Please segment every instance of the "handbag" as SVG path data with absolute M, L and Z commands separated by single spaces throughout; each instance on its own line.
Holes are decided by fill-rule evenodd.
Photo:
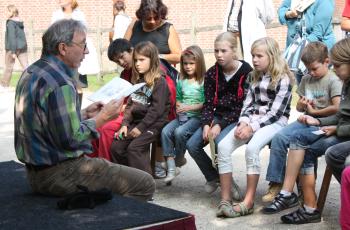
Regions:
M 305 48 L 308 43 L 307 39 L 305 38 L 307 37 L 305 20 L 303 16 L 302 16 L 300 20 L 301 28 L 301 33 L 298 32 L 291 43 L 285 50 L 283 55 L 289 67 L 293 72 L 296 72 L 301 71 L 303 74 L 306 70 L 305 64 L 301 61 L 301 57 L 303 49 Z

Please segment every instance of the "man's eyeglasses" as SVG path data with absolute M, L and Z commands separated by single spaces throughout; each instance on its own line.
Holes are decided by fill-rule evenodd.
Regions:
M 87 47 L 87 42 L 81 43 L 77 43 L 73 41 L 71 41 L 71 43 L 76 45 L 83 49 L 83 51 L 85 51 Z

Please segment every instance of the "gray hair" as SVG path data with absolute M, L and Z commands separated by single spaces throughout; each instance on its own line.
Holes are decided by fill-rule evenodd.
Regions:
M 68 45 L 72 43 L 73 37 L 75 32 L 79 32 L 86 33 L 87 29 L 85 25 L 79 21 L 71 19 L 64 19 L 57 21 L 50 26 L 46 31 L 42 37 L 42 56 L 47 55 L 58 55 L 59 53 L 58 47 L 60 43 L 64 43 Z

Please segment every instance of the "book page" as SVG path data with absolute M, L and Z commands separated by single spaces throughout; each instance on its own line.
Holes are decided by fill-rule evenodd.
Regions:
M 125 96 L 124 91 L 129 89 L 132 88 L 132 84 L 129 82 L 119 77 L 115 77 L 109 82 L 105 85 L 100 88 L 100 89 L 88 97 L 88 99 L 94 102 L 101 101 L 104 103 L 108 103 L 110 100 L 115 99 L 119 99 Z

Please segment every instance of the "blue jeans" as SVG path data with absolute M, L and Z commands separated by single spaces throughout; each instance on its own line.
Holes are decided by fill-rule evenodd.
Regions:
M 307 126 L 297 121 L 295 121 L 284 128 L 275 135 L 271 142 L 270 151 L 270 156 L 269 163 L 267 171 L 266 180 L 277 183 L 283 183 L 285 172 L 286 162 L 289 145 L 291 138 L 299 133 L 307 133 L 311 132 L 314 127 Z
M 166 125 L 163 129 L 161 134 L 161 138 L 163 151 L 163 155 L 166 157 L 171 157 L 184 156 L 186 149 L 186 142 L 201 125 L 200 119 L 196 117 L 192 117 L 183 124 L 179 123 L 178 117 Z
M 196 163 L 205 177 L 206 180 L 209 181 L 218 180 L 219 176 L 218 172 L 216 168 L 212 166 L 212 162 L 211 158 L 207 155 L 203 148 L 209 143 L 204 142 L 202 135 L 203 130 L 200 126 L 192 136 L 186 143 L 186 147 L 189 153 Z M 234 128 L 236 124 L 234 123 L 228 126 L 222 130 L 215 140 L 216 145 Z

